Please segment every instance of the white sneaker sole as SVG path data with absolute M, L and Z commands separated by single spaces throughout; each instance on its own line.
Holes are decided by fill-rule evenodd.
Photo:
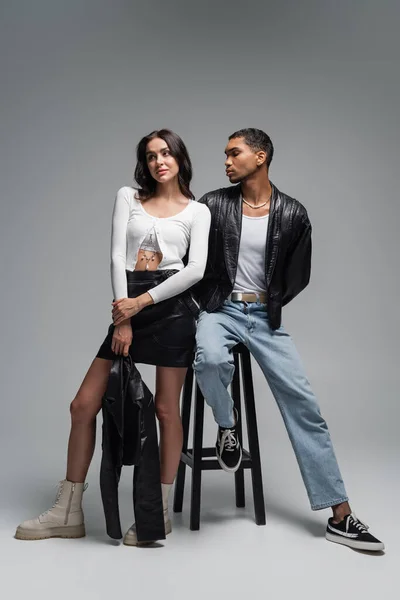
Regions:
M 125 535 L 123 540 L 123 544 L 127 546 L 144 546 L 152 544 L 158 541 L 159 540 L 145 541 L 138 542 L 136 535 L 129 532 L 129 529 L 128 531 Z M 165 525 L 165 534 L 167 535 L 171 533 L 172 529 L 171 521 L 169 519 Z
M 327 540 L 336 543 L 350 547 L 354 549 L 374 552 L 384 550 L 385 546 L 382 542 L 376 543 L 371 543 L 354 540 L 350 538 L 346 538 L 331 534 L 327 532 L 325 536 Z
M 236 466 L 234 467 L 227 467 L 220 457 L 217 450 L 216 455 L 219 464 L 224 471 L 231 473 L 235 473 L 239 468 L 241 464 L 242 458 L 242 449 L 240 446 L 240 457 L 238 462 Z
M 50 527 L 46 529 L 25 529 L 21 527 L 17 528 L 15 536 L 16 539 L 25 540 L 39 540 L 53 538 L 81 538 L 86 536 L 84 524 L 74 526 L 70 526 Z

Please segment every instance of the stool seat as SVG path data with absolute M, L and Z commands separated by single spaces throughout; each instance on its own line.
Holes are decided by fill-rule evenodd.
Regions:
M 238 421 L 236 425 L 237 436 L 242 448 L 242 460 L 239 469 L 234 473 L 235 485 L 236 507 L 245 507 L 244 469 L 251 469 L 256 525 L 265 525 L 266 521 L 261 466 L 253 383 L 250 353 L 246 346 L 241 343 L 232 348 L 235 368 L 231 388 L 232 398 L 238 414 Z M 200 528 L 201 483 L 201 475 L 203 470 L 219 470 L 221 467 L 216 457 L 216 447 L 203 447 L 204 398 L 196 381 L 194 385 L 194 377 L 193 368 L 188 368 L 182 395 L 181 415 L 183 430 L 183 446 L 176 481 L 173 508 L 174 512 L 182 512 L 186 466 L 192 467 L 192 477 L 190 517 L 190 530 L 196 530 Z M 193 448 L 188 448 L 189 432 L 193 387 L 195 388 L 193 439 Z M 245 408 L 249 450 L 243 449 L 242 428 L 242 412 L 241 408 L 242 400 Z M 243 393 L 241 398 L 240 371 L 241 367 Z

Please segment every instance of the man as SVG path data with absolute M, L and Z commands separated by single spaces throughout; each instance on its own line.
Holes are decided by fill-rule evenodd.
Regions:
M 268 135 L 260 130 L 251 128 L 237 131 L 230 136 L 226 149 L 226 173 L 233 186 L 206 193 L 199 201 L 208 205 L 212 215 L 208 261 L 204 278 L 197 288 L 202 309 L 197 326 L 197 348 L 194 366 L 198 383 L 219 427 L 216 445 L 217 457 L 222 468 L 233 473 L 240 467 L 242 452 L 235 429 L 237 416 L 227 389 L 233 377 L 234 365 L 231 349 L 239 342 L 245 344 L 262 369 L 280 410 L 297 459 L 312 509 L 316 510 L 332 507 L 333 515 L 328 521 L 326 536 L 328 540 L 359 549 L 377 551 L 384 549 L 384 544 L 370 534 L 367 527 L 351 511 L 326 423 L 322 417 L 317 403 L 292 340 L 281 325 L 281 309 L 306 287 L 309 281 L 311 257 L 311 226 L 305 207 L 296 200 L 279 191 L 269 180 L 269 169 L 273 156 L 273 145 Z

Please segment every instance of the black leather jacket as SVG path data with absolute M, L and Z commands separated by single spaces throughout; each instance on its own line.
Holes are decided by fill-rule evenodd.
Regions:
M 106 391 L 103 397 L 102 410 L 103 418 L 102 457 L 100 473 L 100 485 L 108 536 L 117 539 L 122 538 L 118 500 L 118 488 L 122 465 L 135 465 L 134 475 L 133 499 L 138 541 L 148 541 L 165 539 L 165 530 L 163 514 L 158 443 L 153 396 L 143 381 L 139 372 L 129 356 L 125 358 L 121 356 L 113 361 Z
M 289 302 L 306 287 L 309 281 L 311 268 L 311 225 L 305 208 L 301 203 L 281 192 L 272 184 L 272 192 L 266 246 L 265 276 L 268 297 L 267 302 L 267 310 L 270 324 L 273 329 L 280 328 L 282 307 Z M 242 222 L 242 208 L 240 184 L 234 186 L 218 189 L 207 193 L 198 201 L 207 205 L 211 212 L 212 217 L 210 230 L 208 259 L 204 277 L 194 289 L 202 308 L 208 312 L 216 311 L 232 291 L 236 275 Z

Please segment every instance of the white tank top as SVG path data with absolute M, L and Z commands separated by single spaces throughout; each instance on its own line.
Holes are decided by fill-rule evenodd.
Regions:
M 258 217 L 249 217 L 242 214 L 242 226 L 237 271 L 233 291 L 244 292 L 266 292 L 265 271 L 265 260 L 267 231 L 269 215 Z

